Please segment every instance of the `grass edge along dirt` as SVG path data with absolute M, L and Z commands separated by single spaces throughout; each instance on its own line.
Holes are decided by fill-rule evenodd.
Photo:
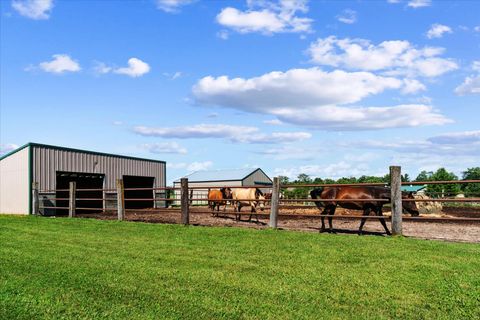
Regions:
M 404 238 L 390 238 L 370 236 L 358 237 L 273 230 L 256 230 L 240 228 L 200 227 L 76 219 L 0 216 L 0 319 L 60 318 L 75 319 L 109 318 L 150 319 L 166 318 L 173 319 L 224 318 L 229 319 L 260 318 L 274 319 L 323 318 L 413 318 L 471 318 L 480 318 L 480 244 L 451 243 Z

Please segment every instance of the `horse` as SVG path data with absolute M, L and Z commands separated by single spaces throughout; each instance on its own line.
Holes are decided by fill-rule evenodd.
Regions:
M 232 191 L 232 196 L 234 208 L 234 212 L 238 212 L 238 214 L 235 214 L 237 221 L 241 221 L 241 217 L 240 212 L 242 206 L 251 206 L 251 213 L 248 221 L 251 221 L 253 213 L 257 213 L 257 205 L 262 212 L 265 206 L 264 203 L 265 197 L 259 188 L 233 188 Z M 258 223 L 258 214 L 256 217 Z
M 227 201 L 224 200 L 227 199 L 231 199 L 231 189 L 229 188 L 222 188 L 220 189 L 209 190 L 208 195 L 208 204 L 209 208 L 211 208 L 213 217 L 214 216 L 218 216 L 221 204 L 225 206 L 223 210 L 225 213 L 227 205 Z M 215 207 L 217 207 L 217 212 L 215 215 Z
M 327 201 L 315 202 L 318 209 L 323 208 L 322 214 L 334 215 L 337 205 L 343 208 L 357 210 L 363 210 L 363 216 L 368 216 L 372 210 L 378 216 L 383 216 L 382 208 L 386 201 L 354 201 L 328 201 L 328 199 L 340 199 L 344 200 L 353 199 L 380 199 L 391 200 L 390 188 L 373 186 L 368 186 L 354 187 L 346 186 L 344 187 L 323 187 L 312 190 L 310 193 L 312 199 L 324 199 Z M 414 201 L 407 201 L 403 203 L 403 209 L 413 216 L 419 216 L 419 211 Z M 414 199 L 413 194 L 411 193 L 402 192 L 402 199 Z M 380 221 L 385 230 L 387 235 L 391 234 L 387 226 L 384 217 Z M 362 218 L 358 233 L 362 234 L 363 227 L 367 219 Z M 321 227 L 320 232 L 325 232 L 324 216 L 321 216 Z M 329 232 L 333 232 L 332 221 L 332 217 L 328 216 L 329 228 Z

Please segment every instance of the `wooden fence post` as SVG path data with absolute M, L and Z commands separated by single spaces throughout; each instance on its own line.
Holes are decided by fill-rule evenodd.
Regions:
M 33 182 L 32 185 L 32 214 L 34 215 L 38 215 L 39 213 L 39 195 L 38 186 L 38 182 Z
M 188 182 L 188 178 L 181 178 L 181 218 L 182 222 L 185 226 L 189 224 L 189 202 L 190 204 L 189 197 Z
M 76 205 L 76 183 L 75 181 L 71 181 L 69 184 L 69 218 L 71 218 L 75 217 Z
M 278 177 L 274 177 L 273 182 L 272 189 L 271 204 L 271 208 L 269 224 L 270 227 L 275 229 L 278 227 L 277 226 L 279 207 L 280 184 L 279 181 L 280 181 Z
M 117 209 L 118 219 L 119 221 L 123 221 L 125 217 L 125 205 L 124 190 L 124 186 L 123 179 L 117 179 L 116 183 L 117 191 Z
M 392 231 L 392 235 L 402 235 L 402 204 L 401 181 L 401 166 L 390 166 L 390 175 L 391 199 Z

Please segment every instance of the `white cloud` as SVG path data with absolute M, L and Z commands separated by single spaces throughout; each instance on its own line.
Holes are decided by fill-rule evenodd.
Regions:
M 56 54 L 52 56 L 54 60 L 46 62 L 42 62 L 39 64 L 39 68 L 46 72 L 60 74 L 67 72 L 77 72 L 81 70 L 81 68 L 78 62 L 74 60 L 69 56 L 65 54 Z
M 150 71 L 150 67 L 148 64 L 141 60 L 137 58 L 130 58 L 128 61 L 128 67 L 118 68 L 117 68 L 113 70 L 114 73 L 127 75 L 131 77 L 138 77 L 142 76 Z
M 359 130 L 372 130 L 389 128 L 412 127 L 432 125 L 442 125 L 453 121 L 440 114 L 430 106 L 410 104 L 408 105 L 402 105 L 386 107 L 355 107 L 323 106 L 304 111 L 286 110 L 278 116 L 280 120 L 294 124 L 308 126 L 324 130 L 352 131 Z
M 392 41 L 385 41 L 377 45 L 372 44 L 370 41 L 363 39 L 338 39 L 334 36 L 328 36 L 330 37 L 317 39 L 317 41 L 311 44 L 307 52 L 311 57 L 311 61 L 316 64 L 325 65 L 336 67 L 342 67 L 354 70 L 381 71 L 389 75 L 405 75 L 414 76 L 435 77 L 447 72 L 457 69 L 458 65 L 451 59 L 440 58 L 439 55 L 443 54 L 444 49 L 439 47 L 426 47 L 418 49 L 407 41 L 394 40 Z
M 431 5 L 431 0 L 410 0 L 407 5 L 408 7 L 417 8 L 427 7 Z
M 475 71 L 476 71 L 480 72 L 480 60 L 476 61 L 473 61 L 472 65 L 472 69 Z
M 462 84 L 455 88 L 455 93 L 458 95 L 476 94 L 480 94 L 480 76 L 474 76 L 470 77 L 466 77 L 466 78 Z
M 339 15 L 336 16 L 337 20 L 343 23 L 348 24 L 352 24 L 356 22 L 357 20 L 357 15 L 356 11 L 350 9 L 346 9 Z
M 0 144 L 0 155 L 2 155 L 10 152 L 18 148 L 19 148 L 19 146 L 15 144 L 9 143 L 5 144 Z
M 176 142 L 161 142 L 163 143 L 142 144 L 141 147 L 142 148 L 152 153 L 163 154 L 163 153 L 176 154 L 187 154 L 187 149 L 183 147 Z
M 116 126 L 120 126 L 124 124 L 123 121 L 121 121 L 115 120 L 117 121 L 113 121 L 112 124 Z
M 273 119 L 269 120 L 264 120 L 263 123 L 266 124 L 275 126 L 280 125 L 284 124 L 283 123 L 283 122 L 277 119 Z
M 105 74 L 111 72 L 113 68 L 109 66 L 108 67 L 105 63 L 96 61 L 94 66 L 93 69 L 96 74 Z
M 426 86 L 419 81 L 414 79 L 404 79 L 404 86 L 402 90 L 402 93 L 407 94 L 411 94 L 416 93 L 420 91 L 424 91 L 426 90 Z
M 198 103 L 230 107 L 245 111 L 269 114 L 279 114 L 286 108 L 302 109 L 321 105 L 344 104 L 355 103 L 366 97 L 380 93 L 387 89 L 400 89 L 403 85 L 402 81 L 391 77 L 384 77 L 365 72 L 347 72 L 339 70 L 328 72 L 316 68 L 308 69 L 292 69 L 285 72 L 276 71 L 265 74 L 261 76 L 247 79 L 241 78 L 229 78 L 225 76 L 216 77 L 208 76 L 199 80 L 193 87 L 193 95 Z
M 448 26 L 439 24 L 433 24 L 427 33 L 427 37 L 430 39 L 435 38 L 441 38 L 446 33 L 453 33 L 452 29 Z
M 343 145 L 352 147 L 372 149 L 391 150 L 395 151 L 399 153 L 416 154 L 454 155 L 462 156 L 469 155 L 480 155 L 480 130 L 476 130 L 474 131 L 468 131 L 447 133 L 421 140 L 395 140 L 386 142 L 379 140 L 355 141 L 350 144 Z
M 190 172 L 195 171 L 203 171 L 208 169 L 212 167 L 214 162 L 210 161 L 204 161 L 202 162 L 197 162 L 187 163 L 183 162 L 177 163 L 167 163 L 167 168 L 174 169 L 185 169 Z
M 397 4 L 395 3 L 400 3 L 400 0 L 387 0 L 388 3 Z
M 178 13 L 181 7 L 190 4 L 194 2 L 194 0 L 158 0 L 156 1 L 157 5 L 157 8 L 164 11 L 168 13 Z
M 227 40 L 229 38 L 229 34 L 227 30 L 219 30 L 221 31 L 217 32 L 217 37 L 218 37 L 223 40 Z
M 480 32 L 480 24 L 479 26 L 475 26 L 474 29 L 475 32 Z
M 458 132 L 447 133 L 429 138 L 428 140 L 434 143 L 441 144 L 456 144 L 475 143 L 480 144 L 480 130 L 476 130 L 472 131 L 468 131 Z M 480 153 L 480 148 L 476 151 Z
M 217 22 L 223 26 L 234 30 L 240 33 L 248 33 L 257 32 L 269 35 L 274 33 L 297 32 L 311 32 L 311 27 L 312 19 L 296 16 L 297 12 L 308 13 L 307 0 L 281 0 L 277 2 L 265 1 L 259 1 L 251 0 L 247 2 L 248 10 L 242 11 L 235 8 L 229 7 L 224 8 L 216 17 Z M 219 36 L 223 39 L 223 34 Z
M 12 8 L 16 10 L 20 15 L 33 19 L 38 20 L 42 20 L 50 18 L 50 12 L 53 7 L 53 0 L 12 0 Z
M 266 156 L 266 157 L 270 157 L 276 160 L 289 160 L 293 159 L 300 160 L 311 160 L 315 159 L 315 155 L 319 152 L 318 148 L 308 148 L 308 149 L 300 147 L 290 146 L 280 146 L 282 147 L 274 148 L 263 149 L 255 152 L 254 153 Z
M 145 136 L 186 139 L 195 138 L 221 138 L 238 143 L 261 144 L 290 143 L 288 142 L 302 141 L 311 138 L 311 134 L 307 132 L 275 132 L 267 134 L 259 132 L 259 129 L 255 127 L 238 126 L 219 124 L 200 124 L 196 125 L 179 127 L 163 127 L 157 128 L 138 126 L 133 129 L 135 133 Z
M 293 69 L 286 72 L 273 72 L 257 77 L 248 79 L 238 78 L 230 79 L 226 76 L 216 77 L 206 77 L 198 81 L 192 90 L 196 100 L 199 104 L 214 105 L 237 109 L 243 111 L 274 115 L 282 122 L 302 125 L 325 130 L 358 130 L 379 129 L 395 127 L 409 127 L 427 125 L 441 125 L 452 121 L 440 114 L 430 106 L 414 104 L 389 107 L 343 107 L 338 105 L 349 105 L 369 96 L 380 93 L 387 89 L 403 89 L 407 92 L 416 92 L 423 89 L 423 85 L 415 80 L 402 81 L 394 78 L 377 76 L 367 72 L 348 72 L 337 70 L 328 73 L 317 68 L 309 69 Z

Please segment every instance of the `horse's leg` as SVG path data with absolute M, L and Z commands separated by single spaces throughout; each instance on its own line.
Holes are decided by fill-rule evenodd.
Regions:
M 391 234 L 387 226 L 384 218 L 383 218 L 381 219 L 380 220 L 380 221 L 385 230 L 387 235 L 391 235 Z M 377 216 L 383 216 L 382 209 L 382 207 L 381 206 L 376 208 L 376 212 Z
M 330 231 L 329 232 L 333 233 L 333 221 L 332 223 L 333 217 L 331 217 L 335 214 L 336 206 L 332 206 L 330 207 L 330 211 L 329 215 L 332 215 L 328 217 L 329 227 Z
M 367 219 L 362 217 L 361 222 L 358 233 L 360 234 L 358 235 L 362 235 L 362 230 L 365 223 Z M 369 216 L 371 209 L 369 207 L 365 207 L 367 208 L 364 208 L 363 216 Z
M 321 227 L 319 231 L 320 232 L 325 232 L 325 226 L 324 219 L 325 219 L 323 215 L 325 215 L 327 211 L 327 207 L 325 207 L 323 211 L 321 213 L 322 217 L 321 215 Z

